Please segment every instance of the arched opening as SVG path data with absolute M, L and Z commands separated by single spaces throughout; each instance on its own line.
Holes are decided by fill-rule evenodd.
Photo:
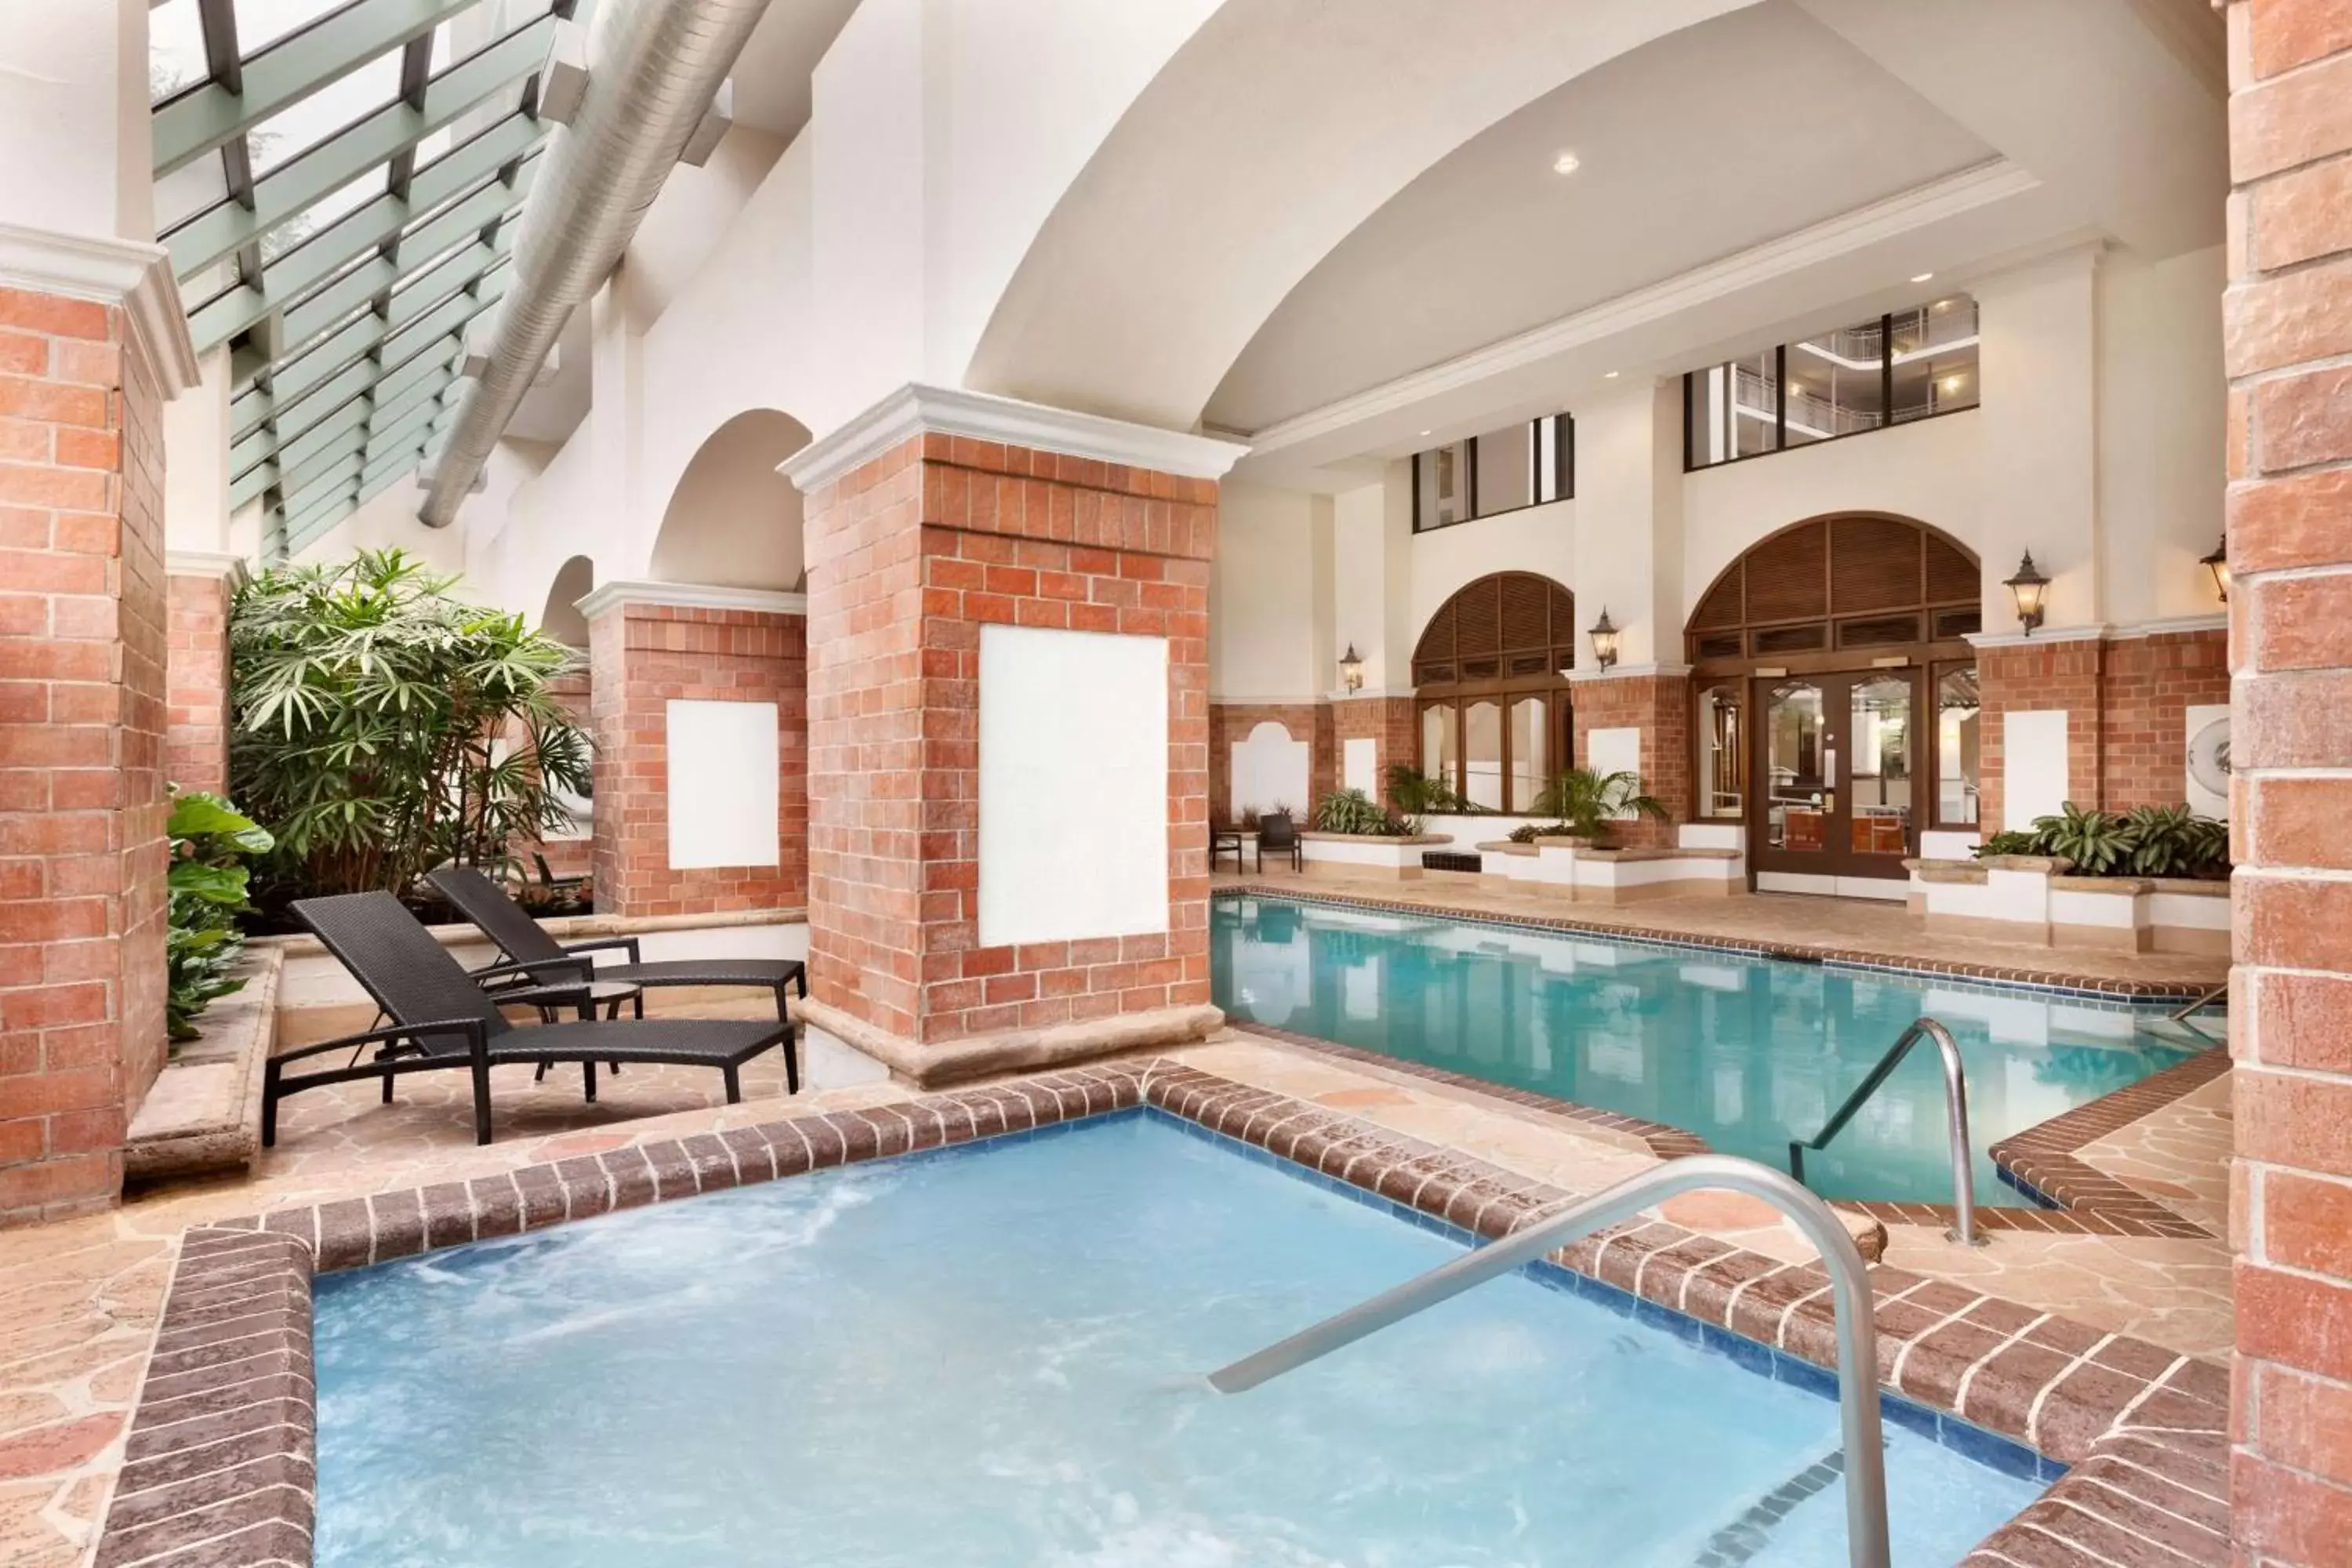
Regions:
M 1536 796 L 1572 756 L 1569 682 L 1564 672 L 1574 664 L 1576 617 L 1573 594 L 1560 584 L 1534 573 L 1505 572 L 1475 579 L 1454 594 L 1433 613 L 1415 647 L 1412 666 L 1418 696 L 1419 766 L 1479 807 L 1517 815 L 1532 811 Z
M 1840 879 L 1901 879 L 1926 831 L 1976 832 L 1978 811 L 1977 683 L 1973 650 L 1965 638 L 1980 628 L 1980 566 L 1973 552 L 1937 530 L 1910 519 L 1880 513 L 1845 513 L 1808 519 L 1776 531 L 1734 560 L 1703 595 L 1685 629 L 1686 654 L 1694 668 L 1695 808 L 1698 816 L 1743 822 L 1759 889 L 1835 891 Z
M 650 557 L 651 576 L 664 582 L 787 591 L 800 587 L 804 563 L 802 496 L 776 467 L 809 442 L 810 433 L 799 421 L 777 410 L 759 409 L 735 416 L 708 437 L 678 479 Z
M 541 619 L 541 631 L 571 647 L 586 649 L 589 638 L 586 620 L 576 605 L 594 588 L 594 566 L 588 556 L 576 555 L 564 562 L 551 586 Z

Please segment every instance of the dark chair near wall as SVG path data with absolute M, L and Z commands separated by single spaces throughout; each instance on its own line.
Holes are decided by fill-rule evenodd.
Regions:
M 534 851 L 532 858 L 535 863 L 541 886 L 551 890 L 572 890 L 584 885 L 591 879 L 586 873 L 561 876 L 554 875 L 544 855 Z
M 1257 845 L 1259 864 L 1262 869 L 1266 855 L 1288 855 L 1295 871 L 1303 872 L 1303 846 L 1297 825 L 1286 811 L 1261 815 L 1258 824 Z

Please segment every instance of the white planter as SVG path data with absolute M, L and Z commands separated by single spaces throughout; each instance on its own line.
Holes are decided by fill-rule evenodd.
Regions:
M 2066 874 L 2064 862 L 2040 857 L 1995 857 L 1973 861 L 1927 859 L 1910 861 L 1909 903 L 1932 932 L 1971 935 L 2038 946 L 2137 952 L 2164 951 L 2228 956 L 2231 926 L 2227 883 L 2117 877 L 2092 878 Z
M 1425 851 L 1453 843 L 1451 835 L 1426 834 L 1400 837 L 1305 832 L 1300 835 L 1307 875 L 1386 876 L 1400 879 L 1417 879 L 1423 875 L 1422 856 Z

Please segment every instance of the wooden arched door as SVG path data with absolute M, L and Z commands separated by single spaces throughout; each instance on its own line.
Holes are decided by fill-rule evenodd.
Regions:
M 1530 813 L 1536 796 L 1570 758 L 1570 687 L 1563 672 L 1573 664 L 1576 632 L 1574 597 L 1568 588 L 1540 574 L 1510 571 L 1475 579 L 1449 597 L 1431 617 L 1415 648 L 1412 668 L 1418 696 L 1419 766 L 1480 807 L 1510 814 Z

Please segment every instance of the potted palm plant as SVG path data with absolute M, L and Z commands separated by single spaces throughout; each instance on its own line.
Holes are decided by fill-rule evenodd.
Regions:
M 1534 815 L 1553 817 L 1559 825 L 1556 833 L 1538 832 L 1538 837 L 1568 837 L 1599 846 L 1614 821 L 1633 816 L 1665 820 L 1669 815 L 1661 802 L 1641 791 L 1638 776 L 1628 770 L 1603 774 L 1586 768 L 1571 768 L 1554 776 L 1534 801 Z

